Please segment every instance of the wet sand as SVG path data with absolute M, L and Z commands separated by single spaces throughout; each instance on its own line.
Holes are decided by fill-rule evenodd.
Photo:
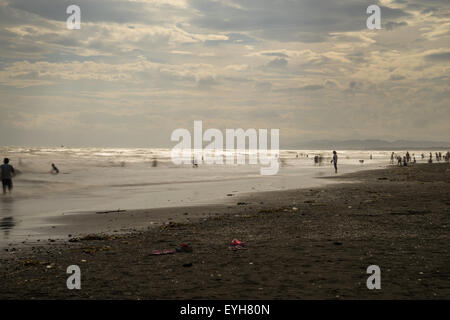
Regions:
M 450 299 L 450 293 L 450 164 L 418 164 L 414 166 L 359 172 L 337 177 L 350 183 L 339 183 L 317 188 L 261 193 L 244 198 L 235 199 L 231 195 L 229 205 L 211 206 L 104 213 L 71 218 L 73 223 L 87 226 L 110 221 L 109 234 L 85 238 L 73 235 L 65 240 L 20 246 L 10 245 L 0 256 L 0 299 L 273 299 Z M 81 290 L 68 290 L 66 286 L 66 268 L 73 263 L 81 267 Z M 374 264 L 381 267 L 381 290 L 368 290 L 366 286 L 366 267 Z M 181 243 L 192 243 L 193 252 L 159 256 L 151 255 L 153 249 L 172 249 Z M 234 251 L 227 249 L 234 238 L 247 242 L 247 249 Z M 161 224 L 168 209 L 174 218 L 168 223 Z M 162 217 L 156 224 L 155 216 Z

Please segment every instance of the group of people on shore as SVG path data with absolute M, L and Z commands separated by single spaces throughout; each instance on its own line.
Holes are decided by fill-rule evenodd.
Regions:
M 411 156 L 408 151 L 407 151 L 405 155 L 401 156 L 402 155 L 396 155 L 393 151 L 391 154 L 391 164 L 394 164 L 394 159 L 398 160 L 397 161 L 397 165 L 400 166 L 407 166 L 409 162 L 416 163 L 416 158 L 414 152 Z M 424 156 L 422 153 L 422 158 L 423 160 Z
M 416 158 L 414 152 L 411 156 L 408 150 L 405 155 L 401 156 L 402 155 L 396 155 L 393 151 L 391 154 L 391 164 L 394 164 L 394 159 L 398 160 L 397 161 L 397 165 L 400 166 L 408 166 L 408 163 L 416 163 Z M 441 153 L 443 152 L 435 152 L 435 158 L 437 162 L 443 161 L 448 162 L 450 162 L 450 151 L 448 151 L 444 154 Z M 433 154 L 431 151 L 429 154 L 428 163 L 433 163 Z M 420 155 L 422 160 L 426 159 L 425 158 L 425 154 L 423 153 Z
M 330 162 L 333 164 L 335 171 L 336 174 L 338 170 L 337 166 L 338 160 L 338 156 L 336 151 L 333 151 L 333 154 Z M 314 163 L 317 164 L 321 165 L 322 161 L 323 163 L 324 157 L 321 155 L 315 155 L 314 158 Z M 297 157 L 298 159 L 298 155 L 297 153 Z

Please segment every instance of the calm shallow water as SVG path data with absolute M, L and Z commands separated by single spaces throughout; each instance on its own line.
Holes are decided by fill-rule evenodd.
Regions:
M 231 193 L 239 195 L 250 192 L 269 191 L 317 186 L 329 182 L 315 178 L 335 174 L 329 160 L 331 152 L 308 150 L 280 150 L 280 168 L 278 174 L 273 176 L 263 176 L 259 174 L 260 165 L 200 165 L 197 169 L 189 165 L 177 166 L 172 163 L 170 157 L 170 149 L 122 149 L 100 148 L 34 148 L 2 147 L 0 151 L 0 156 L 10 158 L 13 166 L 21 172 L 14 180 L 13 194 L 0 197 L 0 242 L 21 238 L 33 233 L 33 228 L 45 225 L 45 218 L 70 213 L 124 209 L 135 209 L 208 204 L 227 201 L 227 194 Z M 383 166 L 389 164 L 390 152 L 376 151 L 339 151 L 339 174 Z M 321 166 L 315 165 L 313 159 L 315 154 L 322 154 L 326 158 Z M 61 172 L 57 175 L 50 173 L 51 163 L 55 163 Z M 359 159 L 365 159 L 364 164 L 359 163 Z M 158 166 L 152 166 L 156 158 Z M 371 153 L 374 159 L 368 160 Z

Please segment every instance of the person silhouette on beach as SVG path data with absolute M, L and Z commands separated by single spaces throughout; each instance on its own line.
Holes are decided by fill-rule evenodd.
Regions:
M 9 159 L 8 158 L 4 158 L 4 164 L 0 166 L 1 170 L 1 175 L 3 191 L 3 194 L 6 194 L 6 190 L 7 188 L 10 194 L 11 192 L 13 187 L 12 180 L 12 176 L 13 176 L 15 172 L 13 166 L 12 167 L 9 163 Z
M 337 152 L 335 151 L 333 151 L 333 159 L 332 157 L 331 163 L 333 163 L 335 169 L 335 173 L 337 173 L 337 163 L 338 159 Z
M 59 173 L 59 169 L 56 167 L 54 163 L 51 164 L 52 168 L 52 171 L 50 171 L 54 174 L 58 174 Z

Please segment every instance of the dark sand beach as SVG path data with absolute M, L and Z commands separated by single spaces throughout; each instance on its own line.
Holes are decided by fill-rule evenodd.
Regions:
M 87 226 L 110 221 L 111 233 L 87 237 L 73 235 L 63 240 L 23 246 L 11 245 L 0 254 L 0 299 L 450 299 L 450 164 L 424 164 L 360 172 L 337 177 L 341 182 L 324 187 L 255 194 L 228 205 L 136 211 L 87 215 L 82 219 L 72 217 L 74 223 Z M 381 267 L 381 290 L 368 290 L 366 286 L 366 268 L 372 264 Z M 81 290 L 68 290 L 66 286 L 66 267 L 77 264 L 81 269 Z M 151 254 L 154 249 L 173 249 L 181 243 L 191 243 L 194 252 L 155 256 Z M 162 218 L 169 209 L 174 219 L 165 224 L 149 223 L 157 214 Z M 234 238 L 248 243 L 246 249 L 233 251 L 228 248 Z M 119 234 L 112 232 L 121 227 L 125 233 Z

